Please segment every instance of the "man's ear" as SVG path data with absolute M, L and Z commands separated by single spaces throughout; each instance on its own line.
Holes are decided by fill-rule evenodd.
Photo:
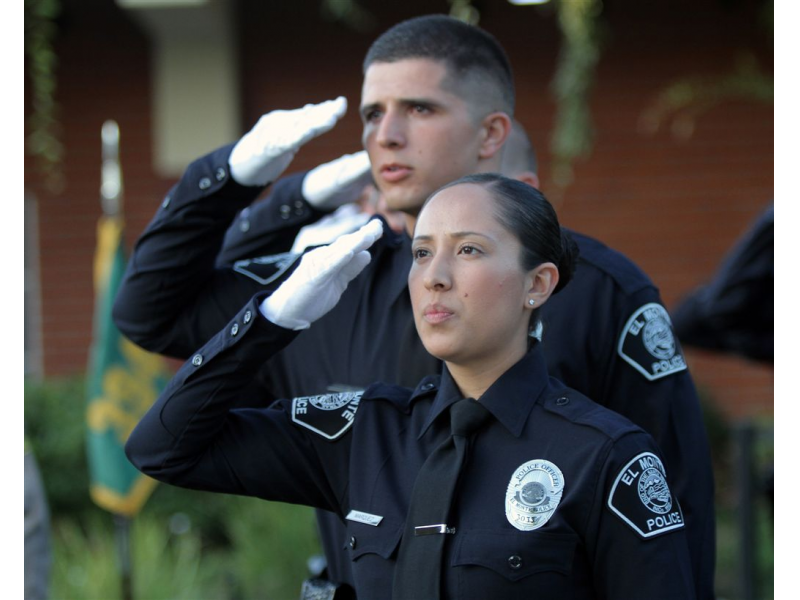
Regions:
M 531 171 L 523 171 L 523 172 L 516 174 L 513 178 L 527 184 L 536 189 L 539 189 L 540 184 L 539 179 L 537 174 Z
M 492 112 L 482 120 L 483 138 L 479 151 L 479 158 L 483 160 L 491 159 L 496 157 L 499 161 L 500 155 L 500 150 L 507 139 L 511 131 L 512 125 L 510 117 L 505 112 Z

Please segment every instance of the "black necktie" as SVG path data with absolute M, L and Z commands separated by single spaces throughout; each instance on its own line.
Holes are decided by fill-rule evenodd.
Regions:
M 442 554 L 446 536 L 456 532 L 448 520 L 453 495 L 466 454 L 469 435 L 478 429 L 491 415 L 481 404 L 472 399 L 463 399 L 450 406 L 451 436 L 432 452 L 421 468 L 415 481 L 394 575 L 392 595 L 393 600 L 432 600 L 440 597 Z

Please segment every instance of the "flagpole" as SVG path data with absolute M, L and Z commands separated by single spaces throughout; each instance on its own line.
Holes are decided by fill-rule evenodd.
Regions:
M 101 131 L 102 145 L 101 204 L 104 215 L 110 217 L 119 215 L 122 207 L 122 176 L 119 158 L 119 150 L 120 134 L 118 124 L 112 120 L 108 120 L 103 123 Z
M 112 120 L 108 120 L 103 123 L 101 131 L 102 147 L 101 192 L 101 204 L 104 216 L 110 218 L 119 217 L 122 207 L 122 176 L 119 158 L 120 133 L 118 124 Z M 125 515 L 118 513 L 113 513 L 116 543 L 121 582 L 122 600 L 133 600 L 132 581 L 132 565 L 130 557 L 130 519 Z

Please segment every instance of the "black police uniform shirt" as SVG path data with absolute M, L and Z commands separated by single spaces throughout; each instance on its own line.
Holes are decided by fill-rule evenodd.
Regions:
M 582 255 L 572 282 L 540 309 L 544 327 L 542 345 L 550 373 L 597 402 L 627 417 L 654 437 L 671 476 L 670 485 L 683 510 L 699 598 L 713 598 L 714 536 L 713 483 L 709 450 L 697 396 L 655 285 L 624 256 L 583 235 L 574 235 Z M 297 257 L 275 253 L 290 247 L 298 229 L 321 216 L 301 198 L 302 173 L 287 177 L 275 184 L 271 196 L 249 208 L 249 216 L 238 219 L 227 239 L 228 250 L 220 254 L 227 230 L 239 212 L 248 207 L 263 189 L 241 186 L 228 176 L 227 163 L 231 145 L 193 162 L 180 182 L 171 190 L 136 245 L 114 307 L 115 323 L 125 335 L 146 349 L 184 359 L 214 335 L 254 293 L 274 288 L 291 272 Z M 259 375 L 280 398 L 362 388 L 375 380 L 413 386 L 422 376 L 439 371 L 439 363 L 424 351 L 414 328 L 406 281 L 411 260 L 410 239 L 385 227 L 384 236 L 371 248 L 372 262 L 349 286 L 337 306 L 266 364 Z M 330 519 L 320 523 L 330 574 L 336 581 L 351 581 L 348 563 L 339 551 L 338 520 Z M 263 384 L 260 397 L 268 397 Z
M 774 206 L 769 206 L 756 220 L 730 251 L 710 281 L 694 290 L 677 305 L 674 311 L 675 329 L 687 345 L 714 351 L 732 353 L 746 358 L 771 364 L 774 360 Z
M 536 347 L 497 380 L 479 399 L 493 417 L 473 437 L 447 525 L 456 531 L 446 539 L 442 570 L 443 598 L 568 598 L 683 599 L 695 597 L 682 511 L 668 489 L 668 474 L 651 437 L 625 419 L 548 377 L 542 352 Z M 391 590 L 395 564 L 415 477 L 428 455 L 449 436 L 448 406 L 462 397 L 448 372 L 424 379 L 415 390 L 378 383 L 361 392 L 347 392 L 277 401 L 268 408 L 232 409 L 246 392 L 262 361 L 296 334 L 276 326 L 259 315 L 257 295 L 224 329 L 188 360 L 128 439 L 127 457 L 143 472 L 163 482 L 195 489 L 244 495 L 317 507 L 334 512 L 347 524 L 348 556 L 353 565 L 356 593 L 361 600 L 387 598 Z

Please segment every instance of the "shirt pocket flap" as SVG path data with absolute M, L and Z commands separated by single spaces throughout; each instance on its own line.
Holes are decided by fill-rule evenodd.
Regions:
M 457 541 L 451 565 L 456 566 L 476 565 L 490 569 L 511 581 L 516 581 L 538 572 L 555 571 L 569 576 L 579 537 L 572 533 L 485 531 L 461 531 L 456 534 Z
M 347 533 L 344 546 L 345 549 L 349 548 L 353 561 L 366 554 L 375 554 L 385 559 L 389 559 L 398 546 L 403 530 L 403 522 L 385 519 L 377 526 L 354 522 L 348 522 Z

